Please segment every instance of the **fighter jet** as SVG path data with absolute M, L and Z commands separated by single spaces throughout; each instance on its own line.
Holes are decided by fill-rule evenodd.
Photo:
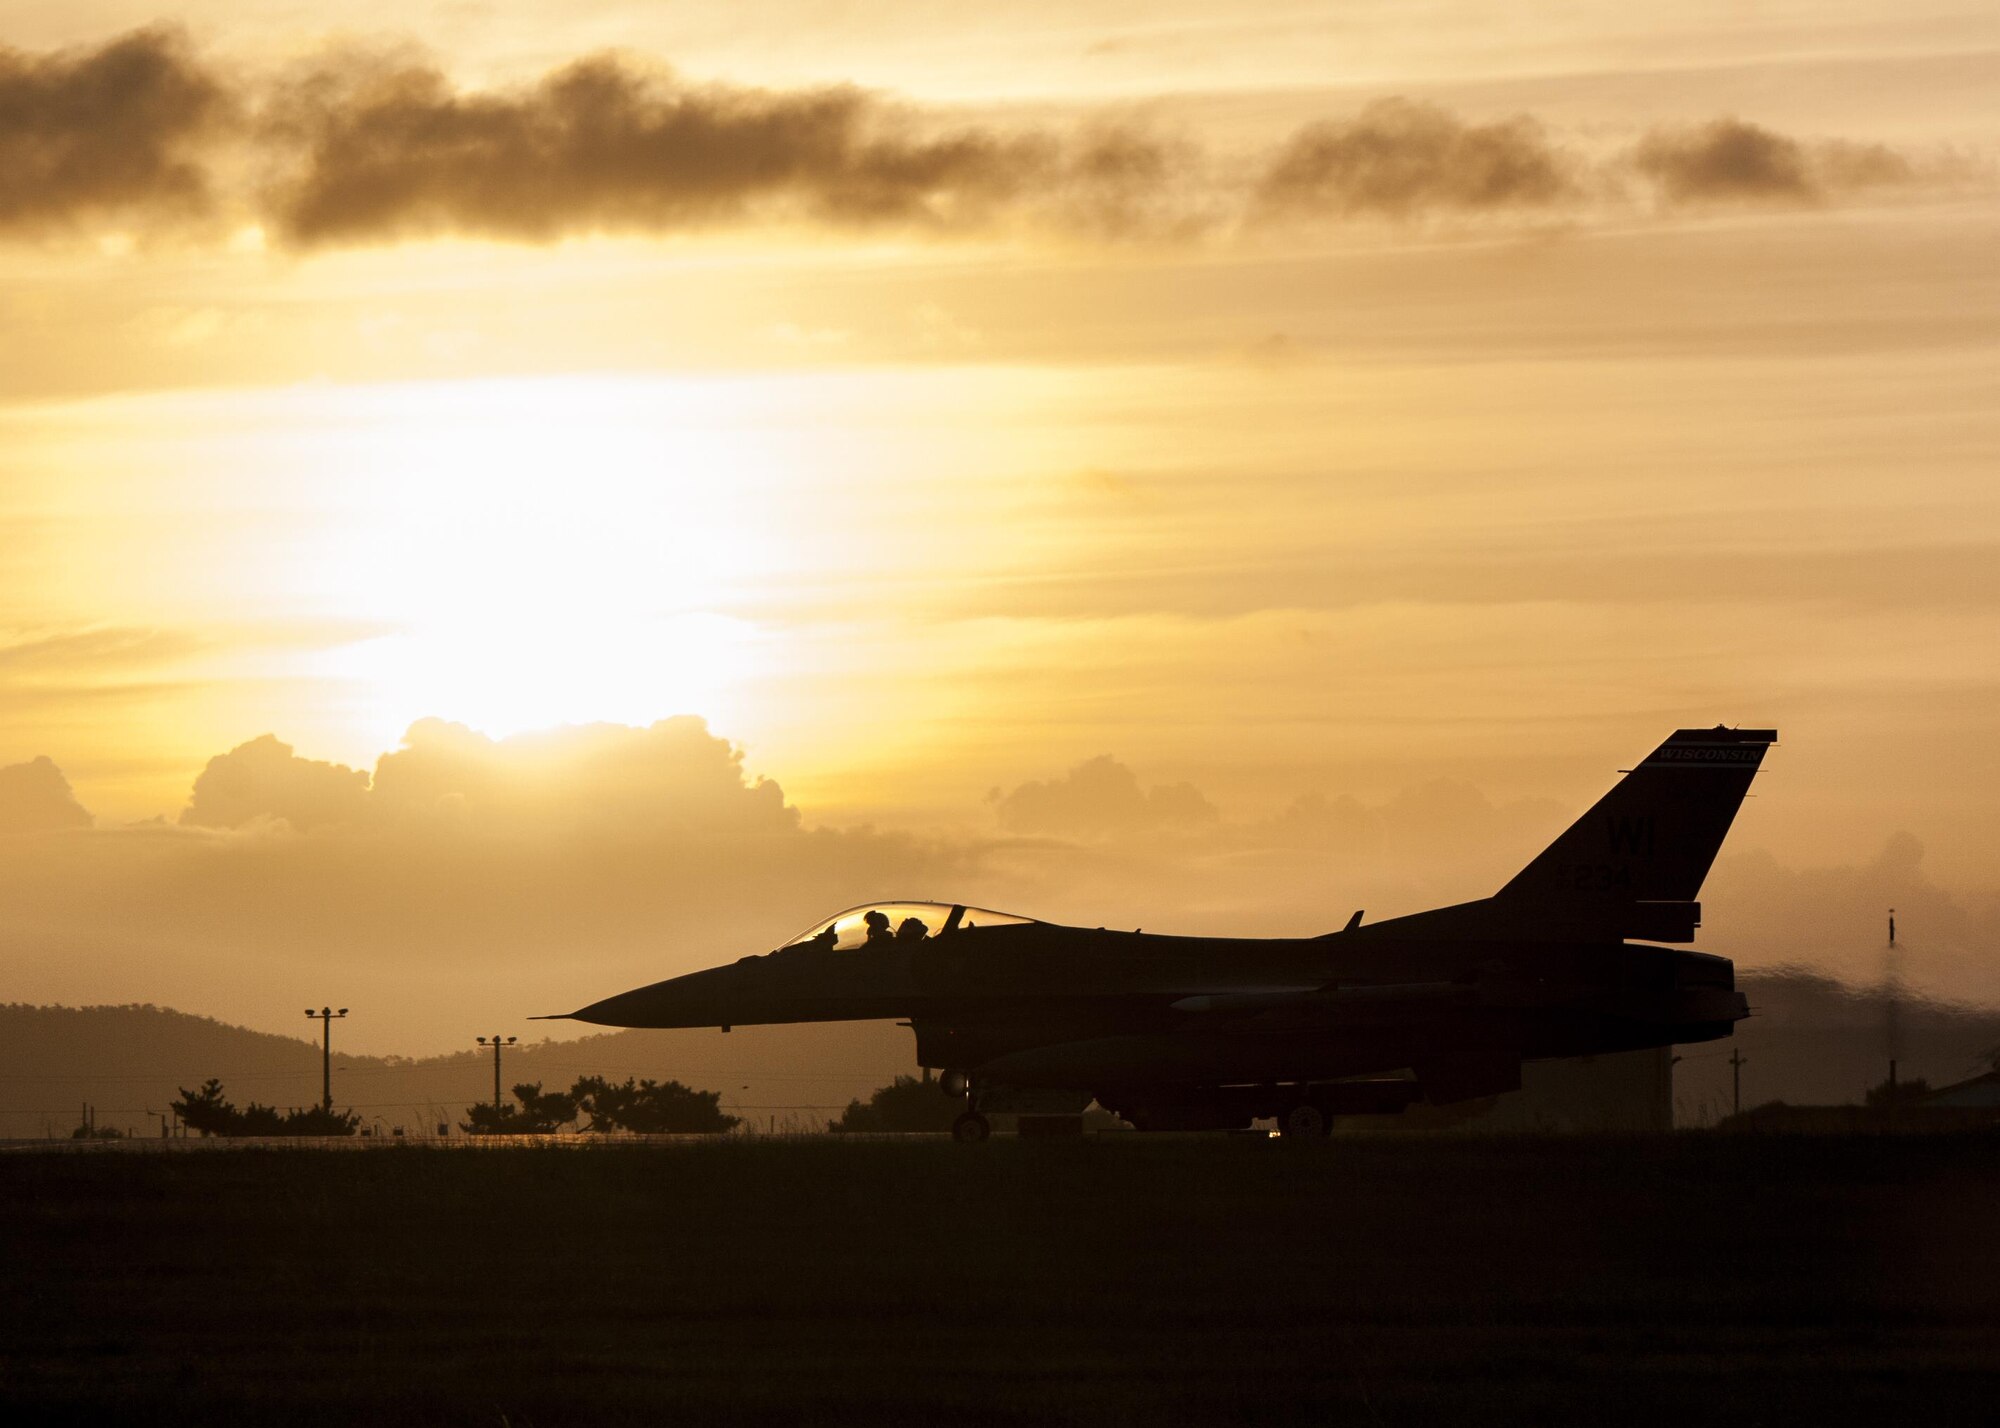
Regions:
M 1236 1129 L 1272 1117 L 1287 1136 L 1322 1135 L 1336 1115 L 1399 1113 L 1419 1101 L 1444 1105 L 1518 1089 L 1523 1063 L 1725 1038 L 1748 1011 L 1728 958 L 1651 944 L 1692 942 L 1700 923 L 1699 888 L 1776 731 L 1723 728 L 1676 731 L 1506 885 L 1488 898 L 1367 924 L 1357 910 L 1337 932 L 1276 940 L 1181 936 L 1066 926 L 955 903 L 860 903 L 769 952 L 611 996 L 567 1015 L 581 1021 L 619 1027 L 674 1028 L 897 1018 L 914 1029 L 918 1064 L 941 1071 L 946 1093 L 966 1098 L 952 1134 L 970 1142 L 990 1134 L 989 1114 L 1013 1109 L 1078 1114 L 1093 1100 L 1143 1130 Z

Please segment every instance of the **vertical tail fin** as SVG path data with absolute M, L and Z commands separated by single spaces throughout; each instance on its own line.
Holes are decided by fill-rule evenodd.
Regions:
M 1690 941 L 1699 922 L 1698 892 L 1767 749 L 1776 741 L 1776 731 L 1717 728 L 1678 731 L 1629 773 L 1590 810 L 1498 892 L 1495 902 L 1549 909 L 1565 923 L 1588 922 L 1614 935 Z

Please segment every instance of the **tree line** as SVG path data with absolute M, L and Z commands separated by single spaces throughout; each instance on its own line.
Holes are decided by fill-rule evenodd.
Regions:
M 741 1120 L 719 1110 L 720 1092 L 694 1090 L 676 1081 L 628 1080 L 616 1084 L 596 1075 L 579 1078 L 568 1091 L 544 1091 L 540 1082 L 518 1084 L 512 1088 L 516 1104 L 480 1104 L 470 1107 L 460 1129 L 472 1134 L 512 1134 L 553 1133 L 587 1116 L 583 1132 L 627 1132 L 647 1134 L 727 1132 Z
M 184 1125 L 204 1135 L 229 1136 L 347 1136 L 355 1133 L 362 1117 L 350 1111 L 337 1111 L 320 1106 L 282 1111 L 252 1101 L 240 1110 L 225 1098 L 219 1079 L 209 1078 L 198 1092 L 180 1088 L 180 1098 L 170 1104 Z
M 740 1118 L 720 1112 L 720 1092 L 694 1090 L 676 1081 L 659 1082 L 629 1078 L 620 1084 L 595 1075 L 579 1078 L 568 1091 L 544 1091 L 541 1082 L 517 1084 L 513 1089 L 515 1104 L 470 1106 L 459 1128 L 469 1134 L 525 1134 L 557 1132 L 586 1117 L 585 1132 L 680 1133 L 721 1133 L 736 1127 Z M 363 1119 L 356 1113 L 319 1107 L 283 1111 L 253 1102 L 239 1109 L 226 1098 L 219 1079 L 211 1078 L 196 1092 L 183 1088 L 171 1106 L 186 1126 L 200 1134 L 218 1136 L 347 1136 L 355 1133 Z

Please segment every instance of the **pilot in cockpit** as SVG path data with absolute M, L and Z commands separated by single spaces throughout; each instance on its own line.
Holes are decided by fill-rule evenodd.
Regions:
M 898 942 L 914 942 L 923 940 L 928 934 L 928 927 L 921 919 L 913 915 L 905 918 L 896 930 L 895 937 Z
M 863 919 L 866 929 L 865 944 L 870 946 L 891 941 L 890 920 L 887 914 L 877 909 L 872 909 L 865 914 Z

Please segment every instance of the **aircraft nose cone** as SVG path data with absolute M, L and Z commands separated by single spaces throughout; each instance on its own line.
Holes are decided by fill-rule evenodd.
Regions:
M 570 1019 L 610 1026 L 648 1028 L 696 1027 L 728 1024 L 733 1017 L 734 968 L 715 968 L 667 980 L 611 996 L 569 1014 Z

